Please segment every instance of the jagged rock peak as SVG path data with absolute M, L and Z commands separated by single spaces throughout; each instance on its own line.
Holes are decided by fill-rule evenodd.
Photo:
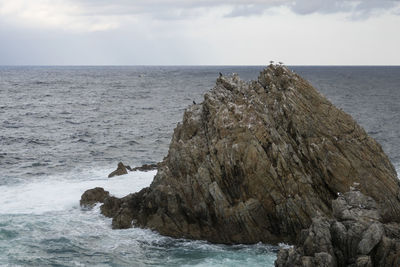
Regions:
M 134 225 L 153 229 L 165 235 L 207 240 L 220 243 L 293 242 L 301 230 L 310 226 L 314 216 L 323 215 L 330 219 L 333 215 L 331 202 L 337 195 L 348 191 L 355 186 L 364 194 L 371 197 L 377 202 L 383 221 L 400 221 L 400 202 L 397 197 L 400 190 L 395 170 L 379 144 L 372 138 L 348 115 L 334 106 L 305 80 L 282 65 L 271 65 L 261 72 L 257 81 L 244 82 L 236 75 L 219 77 L 214 88 L 205 94 L 203 102 L 189 107 L 174 132 L 167 157 L 158 165 L 158 172 L 150 187 L 124 198 L 119 211 L 113 218 L 113 228 L 125 228 Z

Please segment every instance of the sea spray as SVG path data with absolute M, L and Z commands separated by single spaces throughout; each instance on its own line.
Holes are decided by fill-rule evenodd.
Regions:
M 103 176 L 81 177 L 77 177 L 69 179 L 65 176 L 58 180 L 54 177 L 48 177 L 42 180 L 38 180 L 10 186 L 0 186 L 0 190 L 2 194 L 0 201 L 0 214 L 42 214 L 48 212 L 68 210 L 68 209 L 79 206 L 79 199 L 82 194 L 87 188 L 99 186 L 104 188 L 113 195 L 118 197 L 122 197 L 132 192 L 138 191 L 144 187 L 149 186 L 152 181 L 156 171 L 151 171 L 147 172 L 132 172 L 126 175 L 115 177 L 110 179 L 105 176 L 103 171 Z

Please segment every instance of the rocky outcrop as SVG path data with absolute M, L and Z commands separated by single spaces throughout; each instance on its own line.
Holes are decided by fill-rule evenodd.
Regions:
M 116 176 L 125 175 L 123 174 L 128 174 L 126 166 L 121 162 L 119 162 L 116 170 L 109 174 L 108 177 L 109 178 Z
M 90 207 L 94 206 L 97 202 L 104 203 L 105 198 L 109 197 L 109 192 L 100 187 L 98 187 L 91 189 L 87 190 L 82 194 L 80 202 L 80 205 L 84 207 Z
M 379 144 L 364 131 L 350 116 L 334 106 L 307 82 L 284 66 L 271 65 L 260 74 L 258 81 L 244 82 L 237 75 L 218 77 L 215 88 L 206 94 L 202 103 L 192 105 L 185 111 L 182 122 L 175 129 L 167 157 L 158 165 L 158 172 L 150 186 L 121 200 L 118 211 L 113 217 L 113 228 L 127 228 L 133 225 L 153 229 L 164 235 L 206 240 L 220 243 L 295 242 L 302 229 L 310 227 L 313 218 L 322 215 L 329 219 L 333 218 L 332 201 L 356 184 L 361 192 L 375 201 L 380 210 L 380 222 L 400 222 L 400 189 L 395 170 Z M 330 262 L 329 253 L 319 255 L 320 262 Z
M 363 267 L 382 266 L 400 266 L 400 224 L 396 223 L 382 224 L 382 218 L 379 212 L 377 203 L 370 197 L 364 195 L 358 191 L 350 191 L 332 201 L 333 213 L 333 219 L 321 216 L 314 219 L 311 225 L 308 229 L 301 232 L 297 246 L 289 249 L 280 249 L 275 266 L 280 267 L 294 267 L 345 266 Z
M 84 208 L 89 209 L 93 208 L 97 203 L 104 203 L 100 208 L 102 214 L 108 217 L 112 217 L 117 215 L 120 209 L 122 204 L 125 200 L 125 198 L 121 199 L 110 195 L 109 192 L 100 187 L 98 187 L 91 189 L 87 190 L 82 194 L 80 202 L 80 206 Z

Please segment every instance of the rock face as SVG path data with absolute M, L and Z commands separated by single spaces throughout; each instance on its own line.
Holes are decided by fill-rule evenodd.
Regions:
M 350 191 L 332 202 L 334 218 L 318 217 L 314 219 L 309 229 L 302 231 L 296 248 L 284 249 L 280 250 L 275 266 L 280 267 L 290 267 L 303 266 L 307 267 L 330 266 L 355 266 L 359 267 L 386 266 L 400 266 L 400 224 L 396 223 L 383 224 L 376 202 L 370 197 L 364 195 L 358 191 Z
M 167 157 L 158 165 L 158 172 L 151 186 L 121 200 L 119 211 L 113 218 L 113 228 L 126 228 L 132 225 L 154 229 L 164 235 L 206 240 L 219 243 L 294 242 L 301 230 L 310 226 L 313 218 L 322 215 L 328 218 L 333 218 L 332 200 L 356 185 L 362 193 L 376 201 L 382 222 L 400 222 L 400 202 L 398 197 L 400 189 L 395 170 L 379 144 L 373 139 L 347 114 L 335 107 L 306 81 L 283 66 L 271 65 L 259 74 L 258 81 L 244 82 L 236 75 L 229 77 L 218 77 L 215 88 L 206 94 L 202 103 L 190 106 L 184 113 L 183 120 L 175 129 Z M 318 255 L 320 262 L 330 262 L 329 253 Z M 365 253 L 371 246 L 363 242 L 359 251 Z M 372 235 L 366 238 L 374 240 L 380 237 Z
M 123 175 L 128 173 L 126 168 L 124 164 L 121 162 L 119 162 L 116 170 L 109 174 L 108 177 L 109 178 L 116 176 L 118 176 Z

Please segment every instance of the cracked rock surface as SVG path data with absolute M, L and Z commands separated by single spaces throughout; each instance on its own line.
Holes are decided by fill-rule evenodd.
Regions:
M 400 266 L 400 223 L 390 223 L 384 224 L 376 203 L 371 197 L 367 197 L 358 191 L 350 191 L 332 201 L 334 218 L 330 219 L 326 217 L 322 216 L 313 219 L 311 226 L 307 230 L 302 230 L 296 247 L 280 250 L 274 266 L 279 267 L 314 267 L 325 266 L 329 267 L 344 266 L 361 267 L 384 266 L 390 267 Z
M 164 235 L 194 239 L 202 239 L 218 243 L 250 243 L 263 242 L 275 244 L 279 242 L 294 242 L 303 229 L 310 227 L 313 218 L 322 215 L 328 218 L 333 218 L 332 200 L 354 187 L 374 201 L 379 209 L 381 222 L 400 222 L 400 189 L 395 170 L 379 144 L 364 131 L 350 116 L 334 106 L 305 80 L 284 66 L 271 65 L 261 72 L 257 81 L 244 82 L 236 75 L 219 77 L 214 88 L 206 94 L 202 103 L 192 105 L 184 112 L 183 121 L 175 128 L 167 157 L 158 166 L 158 173 L 149 187 L 111 203 L 113 212 L 102 212 L 113 216 L 113 228 L 126 228 L 134 226 L 150 228 Z M 329 261 L 329 254 L 318 254 L 320 261 Z M 359 246 L 360 251 L 364 252 L 370 249 L 369 244 Z M 373 240 L 379 238 L 372 233 L 365 238 Z

